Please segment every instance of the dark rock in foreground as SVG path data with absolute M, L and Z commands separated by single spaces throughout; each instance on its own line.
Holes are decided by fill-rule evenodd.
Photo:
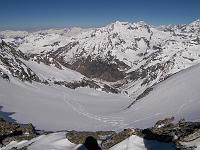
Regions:
M 37 136 L 37 133 L 33 125 L 31 124 L 26 124 L 24 125 L 16 123 L 8 122 L 3 119 L 0 119 L 0 147 L 4 145 L 6 145 L 10 143 L 10 142 L 15 140 L 18 141 L 25 140 L 29 140 Z
M 89 136 L 91 136 L 98 140 L 100 144 L 102 149 L 108 149 L 121 142 L 133 135 L 136 135 L 147 140 L 151 140 L 158 141 L 164 143 L 172 144 L 178 150 L 193 150 L 197 147 L 194 145 L 188 144 L 189 143 L 200 138 L 200 122 L 186 122 L 184 119 L 176 123 L 174 121 L 174 117 L 170 117 L 172 118 L 167 118 L 163 120 L 159 120 L 152 128 L 142 129 L 125 129 L 121 132 L 109 131 L 100 131 L 94 132 L 80 131 L 68 131 L 66 134 L 66 138 L 71 142 L 76 144 L 80 144 L 84 143 L 86 138 Z M 8 144 L 12 141 L 16 141 L 29 140 L 37 136 L 38 134 L 32 124 L 23 125 L 15 123 L 7 122 L 0 118 L 0 147 Z M 49 134 L 45 132 L 41 134 Z M 188 147 L 187 145 L 192 145 Z
M 190 142 L 200 138 L 200 122 L 187 122 L 183 120 L 182 120 L 177 123 L 174 122 L 174 117 L 170 117 L 172 118 L 167 118 L 163 120 L 158 121 L 154 126 L 155 127 L 144 129 L 125 129 L 122 131 L 118 133 L 111 131 L 86 132 L 83 132 L 71 131 L 66 134 L 67 139 L 73 143 L 78 144 L 84 143 L 86 137 L 91 136 L 95 137 L 101 144 L 102 149 L 108 149 L 128 138 L 132 135 L 136 135 L 145 139 L 146 140 L 155 140 L 160 142 L 167 143 L 175 145 L 177 150 L 191 150 L 195 149 L 195 146 L 188 147 L 182 143 L 185 143 Z
M 185 143 L 193 141 L 199 138 L 200 138 L 200 122 L 187 122 L 184 120 L 179 121 L 178 123 L 174 123 L 174 117 L 170 118 L 167 118 L 163 120 L 158 121 L 155 125 L 154 127 L 147 129 L 139 130 L 138 135 L 139 135 L 145 139 L 150 140 L 156 140 L 162 142 L 173 143 L 175 144 L 177 149 L 180 150 L 191 150 L 195 149 L 195 146 L 189 147 L 188 147 L 181 143 Z

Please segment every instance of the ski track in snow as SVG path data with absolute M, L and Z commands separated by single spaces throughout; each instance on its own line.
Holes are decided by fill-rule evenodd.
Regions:
M 138 119 L 128 123 L 129 124 L 123 125 L 125 126 L 120 126 L 119 129 L 124 129 L 129 127 L 133 127 L 131 126 L 134 125 L 136 123 L 141 122 L 147 120 L 153 119 L 160 116 L 161 114 L 162 113 L 157 113 L 153 115 L 150 115 L 142 119 Z
M 76 112 L 79 114 L 91 119 L 97 120 L 117 128 L 120 128 L 128 125 L 129 124 L 125 124 L 123 119 L 121 117 L 117 117 L 101 116 L 97 115 L 87 112 L 85 108 L 80 104 L 74 100 L 73 100 L 67 96 L 67 97 L 66 99 L 66 94 L 64 94 L 64 102 L 69 106 Z
M 177 115 L 181 116 L 181 113 L 185 106 L 186 108 L 187 104 L 188 103 L 185 103 L 181 105 L 178 110 L 176 114 Z

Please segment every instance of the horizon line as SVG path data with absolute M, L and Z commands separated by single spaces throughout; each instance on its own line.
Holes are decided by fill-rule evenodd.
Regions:
M 34 32 L 42 30 L 56 29 L 73 28 L 81 28 L 85 29 L 94 28 L 99 28 L 104 27 L 113 23 L 120 22 L 125 22 L 133 24 L 134 23 L 144 22 L 145 23 L 152 26 L 157 26 L 157 27 L 161 26 L 178 25 L 187 25 L 192 23 L 196 21 L 199 21 L 200 23 L 200 19 L 196 18 L 198 19 L 192 19 L 194 20 L 186 23 L 171 23 L 161 24 L 157 24 L 149 23 L 143 20 L 138 21 L 134 20 L 136 21 L 128 21 L 114 20 L 108 23 L 106 23 L 99 25 L 68 25 L 52 26 L 46 26 L 46 28 L 44 24 L 44 26 L 40 26 L 24 27 L 20 26 L 22 27 L 0 27 L 0 32 L 5 31 L 21 31 Z

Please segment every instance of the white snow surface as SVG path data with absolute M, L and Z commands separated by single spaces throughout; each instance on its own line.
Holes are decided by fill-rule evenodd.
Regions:
M 2 148 L 0 148 L 0 150 L 8 150 L 14 147 L 18 148 L 18 149 L 22 148 L 26 146 L 28 146 L 28 150 L 48 150 L 52 149 L 63 150 L 71 150 L 75 149 L 76 145 L 72 143 L 65 138 L 65 132 L 57 132 L 59 133 L 54 133 L 46 135 L 42 135 L 29 141 L 20 141 L 22 142 L 13 141 L 6 146 Z
M 130 108 L 126 110 L 126 108 L 132 101 L 128 97 L 118 94 L 110 94 L 92 89 L 88 88 L 79 88 L 74 90 L 58 86 L 48 86 L 36 83 L 32 84 L 28 83 L 24 83 L 12 78 L 10 83 L 2 80 L 0 80 L 0 103 L 3 107 L 3 111 L 17 112 L 11 116 L 19 122 L 25 123 L 32 122 L 38 129 L 53 130 L 87 130 L 91 131 L 102 130 L 121 130 L 129 127 L 136 128 L 134 127 L 144 128 L 151 127 L 157 120 L 173 116 L 178 120 L 182 118 L 191 121 L 199 121 L 200 109 L 199 111 L 200 101 L 199 99 L 200 95 L 199 91 L 200 89 L 200 64 L 184 71 L 180 72 L 157 85 L 147 96 L 141 99 Z
M 43 136 L 42 138 L 31 145 L 28 149 L 29 150 L 42 150 L 40 149 L 45 150 L 53 149 L 64 150 L 71 150 L 75 148 L 75 144 L 72 143 L 65 138 L 66 134 L 65 132 L 60 132 L 62 133 L 55 133 Z
M 63 66 L 62 65 L 62 69 L 58 69 L 58 68 L 52 65 L 46 65 L 43 63 L 42 62 L 38 63 L 34 61 L 24 61 L 22 60 L 26 65 L 34 71 L 40 79 L 46 80 L 57 81 L 65 81 L 69 82 L 74 81 L 80 81 L 84 76 L 78 72 L 74 71 Z
M 174 145 L 166 143 L 162 143 L 157 141 L 151 140 L 146 140 L 137 136 L 133 135 L 127 139 L 116 145 L 109 149 L 112 150 L 175 150 L 175 149 Z
M 11 116 L 19 122 L 24 123 L 32 122 L 38 129 L 53 130 L 85 130 L 95 130 L 112 129 L 116 129 L 124 125 L 123 120 L 119 117 L 112 117 L 113 113 L 123 110 L 131 101 L 128 97 L 122 95 L 110 94 L 92 89 L 88 88 L 79 88 L 75 90 L 70 89 L 60 86 L 51 86 L 35 83 L 24 83 L 13 78 L 12 78 L 10 83 L 7 82 L 0 79 L 0 103 L 3 107 L 2 111 L 8 111 L 17 112 Z

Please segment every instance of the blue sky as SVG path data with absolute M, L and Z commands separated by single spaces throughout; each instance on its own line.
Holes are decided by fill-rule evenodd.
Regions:
M 55 27 L 74 26 L 79 26 L 83 27 L 94 26 L 99 26 L 107 24 L 116 21 L 116 20 L 133 22 L 142 20 L 148 23 L 156 25 L 161 24 L 169 24 L 188 23 L 199 18 L 200 18 L 200 0 L 0 0 L 0 30 L 5 29 L 18 29 L 41 28 Z

